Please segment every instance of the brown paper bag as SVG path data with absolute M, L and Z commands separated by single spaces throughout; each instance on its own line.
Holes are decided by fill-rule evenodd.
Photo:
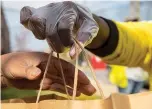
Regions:
M 93 70 L 87 58 L 86 59 L 87 61 L 92 73 L 92 75 L 100 92 L 101 96 L 104 99 L 94 100 L 45 100 L 40 101 L 41 98 L 39 100 L 41 90 L 42 84 L 41 84 L 39 92 L 37 101 L 39 101 L 41 102 L 35 103 L 2 103 L 2 109 L 152 109 L 152 92 L 141 93 L 137 94 L 127 95 L 121 94 L 115 93 L 117 94 L 111 94 L 111 96 L 107 98 L 104 97 L 104 94 L 102 89 L 96 78 L 95 73 L 93 73 Z M 77 65 L 76 65 L 74 86 L 78 86 L 77 85 Z M 45 78 L 45 74 L 46 74 L 50 59 L 49 58 L 48 61 L 46 69 L 47 70 L 45 70 L 43 78 Z M 77 40 L 75 38 L 75 40 L 82 49 L 83 51 L 83 49 Z M 60 62 L 61 72 L 63 73 L 62 67 Z M 74 89 L 74 94 L 76 91 L 76 87 Z M 65 88 L 66 90 L 66 85 L 64 80 Z M 63 74 L 63 80 L 65 79 Z M 73 99 L 75 99 L 75 96 L 73 96 Z M 50 58 L 51 57 L 51 53 L 49 57 Z M 42 82 L 43 84 L 43 80 L 42 78 Z M 22 101 L 26 102 L 25 100 Z M 59 59 L 59 54 L 58 57 Z M 87 57 L 86 55 L 85 57 Z M 85 55 L 85 52 L 84 53 Z
M 152 92 L 143 92 L 145 93 L 132 94 L 128 95 L 120 94 L 112 94 L 111 99 L 112 99 L 113 109 L 152 109 Z
M 109 98 L 108 98 L 104 100 L 43 100 L 38 103 L 39 104 L 33 103 L 2 103 L 2 109 L 112 109 L 112 104 L 110 96 Z
M 101 100 L 43 100 L 38 103 L 39 104 L 33 103 L 2 103 L 2 109 L 152 109 L 152 92 L 147 92 L 143 93 L 127 95 L 117 93 L 113 94 L 109 97 L 105 99 Z

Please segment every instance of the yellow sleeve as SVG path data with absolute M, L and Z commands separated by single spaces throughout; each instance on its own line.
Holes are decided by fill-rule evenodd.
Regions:
M 115 23 L 118 30 L 118 44 L 114 52 L 111 54 L 101 58 L 107 63 L 111 64 L 126 65 L 124 66 L 134 67 L 139 66 L 146 70 L 147 71 L 152 74 L 152 22 L 117 22 L 113 22 Z

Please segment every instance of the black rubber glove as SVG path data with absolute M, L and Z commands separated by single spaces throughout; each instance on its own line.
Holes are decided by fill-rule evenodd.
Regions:
M 65 2 L 51 3 L 47 5 L 36 9 L 31 7 L 24 7 L 21 9 L 20 16 L 21 23 L 27 28 L 32 31 L 36 38 L 41 39 L 47 39 L 47 40 L 49 44 L 54 50 L 55 51 L 59 53 L 67 51 L 64 49 L 70 48 L 70 55 L 71 57 L 75 56 L 75 51 L 74 42 L 72 37 L 76 37 L 77 40 L 84 46 L 88 45 L 97 34 L 99 29 L 98 25 L 95 20 L 94 20 L 91 12 L 79 5 L 70 1 L 63 1 Z

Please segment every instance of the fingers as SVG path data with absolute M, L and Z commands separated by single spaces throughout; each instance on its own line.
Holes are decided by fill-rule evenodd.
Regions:
M 81 83 L 78 79 L 77 91 L 86 95 L 91 95 L 95 93 L 96 91 L 95 87 L 89 82 L 88 82 L 84 84 L 83 81 Z M 62 78 L 58 77 L 59 76 L 55 76 L 49 75 L 50 76 L 46 75 L 48 76 L 46 77 L 51 79 L 53 84 L 56 83 L 62 85 L 63 88 L 64 86 Z M 67 77 L 66 78 L 66 84 L 72 88 L 71 90 L 70 88 L 70 93 L 71 93 L 73 89 L 74 79 L 75 78 Z M 63 94 L 65 91 L 62 91 Z
M 15 87 L 19 89 L 23 89 L 21 90 L 25 89 L 28 90 L 26 89 L 30 90 L 34 90 L 32 89 L 38 90 L 40 86 L 41 78 L 35 80 L 21 79 L 16 80 L 8 79 L 8 83 L 11 84 L 9 85 Z M 44 90 L 48 90 L 50 87 L 52 83 L 52 80 L 49 78 L 45 78 L 44 80 L 42 89 Z
M 27 6 L 26 6 L 22 8 L 20 12 L 20 20 L 21 24 L 22 24 L 26 27 L 28 23 L 29 18 L 30 18 L 35 10 L 34 8 Z
M 32 80 L 24 79 L 18 79 L 14 80 L 12 79 L 8 79 L 8 83 L 11 84 L 9 85 L 19 89 L 23 89 L 21 90 L 26 89 L 30 90 L 33 89 L 31 90 L 35 89 L 39 89 L 40 79 L 34 80 L 30 81 Z
M 34 12 L 37 10 L 31 7 L 25 6 L 27 7 L 23 7 L 20 12 L 20 20 L 21 24 L 22 24 L 27 28 L 32 31 L 35 37 L 42 40 L 45 39 L 45 33 L 46 21 L 42 18 L 41 18 L 38 16 L 34 15 Z
M 95 93 L 96 91 L 95 87 L 89 82 L 90 83 L 86 84 L 80 83 L 80 81 L 76 81 L 78 82 L 77 87 L 77 92 L 78 90 L 81 94 L 82 93 L 86 95 L 90 95 L 89 96 Z M 74 85 L 73 87 L 74 83 L 74 78 L 69 79 L 67 81 L 67 85 L 69 85 L 73 90 Z M 64 82 L 60 83 L 60 84 L 64 84 L 62 83 Z
M 84 20 L 78 32 L 78 35 L 77 40 L 85 45 L 85 46 L 91 42 L 93 38 L 97 35 L 99 29 L 96 23 L 90 20 Z
M 76 13 L 73 9 L 74 8 L 70 9 L 69 9 L 64 16 L 60 21 L 58 27 L 58 33 L 60 37 L 60 39 L 65 47 L 69 48 L 73 47 L 71 46 L 75 44 L 74 43 L 73 37 L 76 37 L 76 34 L 74 34 L 74 25 L 76 21 L 77 14 Z
M 89 96 L 93 95 L 96 91 L 95 87 L 94 87 L 91 83 L 87 85 L 83 85 L 83 84 L 79 86 L 81 87 L 78 87 L 78 90 L 82 93 Z
M 46 37 L 45 33 L 46 21 L 42 18 L 39 17 L 35 15 L 32 15 L 29 19 L 28 26 L 28 30 L 29 28 L 37 39 L 44 40 Z
M 97 35 L 98 31 L 98 27 L 95 22 L 94 22 L 90 20 L 86 20 L 88 19 L 84 20 L 80 28 L 79 27 L 78 35 L 76 39 L 77 41 L 78 39 L 78 41 L 82 47 L 84 47 L 90 43 L 91 43 L 92 39 Z M 75 45 L 73 45 L 70 51 L 70 55 L 73 59 L 74 57 L 75 59 L 76 49 Z M 79 46 L 79 44 L 77 50 L 79 54 L 81 52 L 81 48 Z
M 64 14 L 60 20 L 58 24 L 58 31 L 59 37 L 62 43 L 65 47 L 70 47 L 74 44 L 73 41 L 72 37 L 74 37 L 73 30 L 74 24 L 76 20 L 76 15 L 77 15 L 75 11 L 74 12 L 73 8 L 71 8 L 67 10 Z
M 82 47 L 84 47 L 90 43 L 91 43 L 91 42 L 96 35 L 97 35 L 99 28 L 96 22 L 93 18 L 92 13 L 88 11 L 88 10 L 77 4 L 78 14 L 80 15 L 79 18 L 79 22 L 78 22 L 80 26 L 79 30 L 78 31 L 77 37 L 76 38 Z M 74 44 L 71 48 L 70 52 L 70 56 L 73 58 L 75 58 L 76 55 L 75 55 L 77 51 L 77 53 L 79 53 L 81 52 L 80 46 L 76 52 L 76 50 L 76 48 Z
M 78 73 L 78 83 L 80 83 L 86 85 L 90 83 L 89 79 L 87 77 L 83 72 L 79 70 Z M 73 74 L 69 75 L 69 78 L 75 79 L 74 78 L 74 73 L 73 72 L 70 73 L 73 73 Z
M 63 67 L 63 72 L 64 74 L 66 79 L 71 78 L 73 79 L 74 78 L 75 66 L 70 63 L 65 61 L 61 59 L 60 58 L 61 64 Z M 57 66 L 59 66 L 59 63 L 57 58 L 53 57 L 52 60 L 52 68 L 51 66 L 48 73 L 46 74 L 51 75 L 52 75 L 56 76 L 61 77 L 61 69 Z M 80 70 L 78 70 L 78 82 L 85 84 L 88 84 L 90 82 L 86 75 Z
M 30 68 L 29 66 L 26 70 L 26 74 L 24 75 L 25 77 L 26 78 L 30 80 L 34 80 L 40 77 L 41 73 L 41 70 L 39 68 L 32 66 Z
M 81 47 L 84 48 L 84 44 L 81 42 L 78 41 L 78 43 L 75 41 L 75 39 L 74 40 L 75 41 L 75 44 L 73 44 L 73 46 L 70 49 L 69 55 L 70 55 L 71 59 L 75 59 L 76 58 L 76 53 L 79 55 L 82 50 Z M 80 43 L 78 44 L 78 43 Z M 80 46 L 82 46 L 80 47 Z M 77 40 L 77 39 L 76 39 Z M 80 44 L 80 45 L 79 44 Z
M 61 63 L 63 67 L 64 73 L 66 76 L 73 79 L 74 78 L 75 66 L 70 63 L 63 60 L 61 60 Z M 78 82 L 85 84 L 88 84 L 90 82 L 86 75 L 80 70 L 78 70 Z M 56 68 L 58 68 L 57 65 L 58 67 L 58 63 L 55 63 Z M 60 69 L 57 70 L 60 71 Z
M 26 89 L 30 90 L 32 89 L 36 89 L 38 90 L 40 86 L 40 83 L 41 79 L 33 80 L 33 81 L 25 79 L 19 80 L 13 80 L 13 82 L 10 78 L 9 83 L 11 84 L 15 87 L 19 89 Z M 63 82 L 59 81 L 61 82 L 48 78 L 45 78 L 44 80 L 42 89 L 45 90 L 50 90 L 55 91 L 66 94 L 65 88 Z M 93 94 L 93 92 L 94 94 L 96 90 L 95 89 L 93 86 L 94 85 L 88 84 L 89 85 L 79 84 L 77 90 L 77 96 L 80 96 L 81 92 L 82 93 L 86 95 L 90 95 L 89 96 Z M 73 92 L 73 89 L 68 87 L 68 91 L 71 96 L 72 96 Z
M 44 90 L 51 90 L 51 89 L 55 91 L 55 90 L 62 93 L 65 93 L 63 81 L 61 75 L 61 71 L 59 70 L 62 70 L 58 67 L 59 65 L 58 59 L 54 57 L 52 57 L 52 59 L 51 63 L 49 67 L 48 73 L 47 73 L 46 77 L 51 80 L 51 86 L 50 84 L 44 84 L 43 89 Z M 92 95 L 96 91 L 92 84 L 90 82 L 86 75 L 81 71 L 79 69 L 78 74 L 78 86 L 77 91 L 86 95 Z M 72 64 L 65 61 L 61 59 L 60 60 L 63 67 L 63 72 L 65 77 L 66 83 L 66 84 L 72 88 L 73 88 L 74 80 L 74 71 L 75 67 Z M 46 64 L 46 62 L 40 64 L 39 69 L 40 67 L 42 71 L 42 73 L 45 68 Z M 72 94 L 73 90 L 72 92 L 73 89 L 69 89 L 69 93 Z M 56 86 L 58 87 L 53 86 L 55 85 L 52 86 L 52 84 L 56 84 L 54 83 L 59 84 L 61 84 Z M 62 84 L 62 88 L 61 86 Z M 30 73 L 30 70 L 29 71 Z
M 58 91 L 58 92 L 66 94 L 66 93 L 64 85 L 56 83 L 55 83 L 51 85 L 50 90 L 54 91 Z M 73 90 L 71 88 L 67 87 L 68 89 L 69 96 L 70 94 L 72 97 L 73 93 Z M 76 96 L 80 96 L 81 93 L 78 91 L 76 92 Z
M 50 88 L 51 84 L 53 83 L 52 79 L 48 78 L 45 78 L 43 82 L 42 89 L 42 90 L 46 90 Z
M 95 93 L 96 91 L 95 87 L 90 83 L 86 85 L 78 83 L 77 92 L 77 96 L 78 96 L 82 93 L 86 95 L 90 95 L 89 96 Z M 63 82 L 56 81 L 56 83 L 53 83 L 50 88 L 50 90 L 52 90 L 57 91 L 62 93 L 66 93 L 65 88 Z M 68 91 L 71 96 L 73 93 L 73 86 L 72 88 L 73 84 L 73 81 L 71 81 L 71 83 L 66 84 L 71 86 L 71 88 L 68 87 Z M 72 86 L 70 85 L 72 82 Z M 51 81 L 54 82 L 54 81 L 55 80 Z
M 61 41 L 57 32 L 57 27 L 53 27 L 55 28 L 51 30 L 50 28 L 47 33 L 48 33 L 46 36 L 47 41 L 50 46 L 51 46 L 54 51 L 58 53 L 62 53 L 64 50 L 64 46 Z
M 48 21 L 47 28 L 51 28 L 50 29 L 46 29 L 47 33 L 48 33 L 47 38 L 49 45 L 51 45 L 52 49 L 57 52 L 60 53 L 64 52 L 65 50 L 65 48 L 71 47 L 73 44 L 73 38 L 72 40 L 73 35 L 72 30 L 73 32 L 73 26 L 76 19 L 76 12 L 73 12 L 75 11 L 69 8 L 67 11 L 65 11 L 63 15 L 62 14 L 60 18 L 58 18 L 58 21 L 54 23 L 57 23 L 52 25 L 54 26 L 52 26 L 48 23 L 53 23 Z

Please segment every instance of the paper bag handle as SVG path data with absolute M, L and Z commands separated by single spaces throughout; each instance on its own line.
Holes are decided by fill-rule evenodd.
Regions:
M 45 78 L 49 67 L 50 63 L 53 53 L 53 52 L 52 50 L 49 56 L 47 64 L 45 69 L 44 74 L 41 81 L 40 86 L 37 97 L 36 102 L 37 104 L 39 101 L 40 95 L 42 90 L 44 78 Z
M 86 60 L 90 68 L 92 76 L 93 76 L 93 78 L 95 81 L 100 93 L 100 95 L 102 99 L 105 98 L 104 94 L 99 82 L 98 81 L 94 71 L 91 64 L 90 63 L 90 62 L 84 48 L 83 48 L 77 39 L 73 37 L 74 40 L 81 49 Z M 78 83 L 76 82 L 78 81 L 74 80 L 74 85 Z M 79 69 L 77 67 L 77 65 L 75 69 Z M 74 91 L 76 91 L 75 89 Z M 76 73 L 76 72 L 75 71 L 75 73 Z M 75 76 L 76 76 L 76 75 L 75 74 Z M 74 77 L 74 79 L 75 79 L 75 78 Z
M 105 98 L 104 94 L 99 82 L 98 83 L 97 78 L 93 69 L 90 63 L 84 48 L 83 48 L 79 42 L 80 41 L 77 41 L 73 36 L 73 38 L 75 42 L 76 48 L 78 44 L 79 48 L 80 47 L 87 62 L 90 68 L 92 76 L 93 76 L 93 78 L 95 81 L 100 93 L 100 95 L 102 99 Z M 42 90 L 44 78 L 46 77 L 46 74 L 48 70 L 50 64 L 51 58 L 53 54 L 53 52 L 52 50 L 49 56 L 45 71 L 42 79 L 40 85 L 39 91 L 37 96 L 36 103 L 37 103 L 39 102 L 40 94 Z M 78 73 L 78 54 L 76 50 L 76 64 L 75 69 L 74 82 L 74 86 L 72 99 L 74 100 L 76 96 L 77 87 Z M 62 65 L 60 59 L 58 52 L 57 54 L 58 60 L 62 76 L 62 77 L 64 84 L 68 100 L 69 98 L 70 100 L 70 98 L 66 84 L 65 77 L 63 71 Z

